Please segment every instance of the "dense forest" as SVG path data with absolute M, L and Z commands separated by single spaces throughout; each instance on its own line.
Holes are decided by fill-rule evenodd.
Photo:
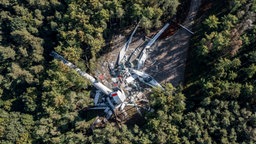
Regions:
M 256 28 L 255 24 L 256 16 L 256 0 L 216 0 L 204 1 L 196 20 L 197 23 L 194 28 L 195 33 L 192 38 L 187 62 L 186 75 L 186 81 L 184 85 L 176 88 L 169 84 L 165 84 L 165 92 L 155 88 L 149 96 L 150 104 L 154 111 L 146 114 L 146 119 L 143 125 L 124 125 L 120 128 L 108 123 L 105 128 L 96 129 L 92 132 L 90 128 L 91 121 L 82 116 L 83 108 L 93 104 L 90 94 L 91 88 L 90 83 L 82 78 L 76 73 L 49 56 L 53 49 L 86 71 L 91 71 L 95 70 L 97 60 L 103 51 L 107 51 L 110 47 L 108 41 L 112 35 L 117 34 L 141 21 L 141 32 L 148 33 L 152 30 L 160 28 L 165 22 L 175 16 L 179 5 L 183 1 L 173 0 L 67 0 L 0 0 L 0 6 L 0 143 L 119 143 L 256 143 Z M 204 7 L 209 7 L 206 11 Z

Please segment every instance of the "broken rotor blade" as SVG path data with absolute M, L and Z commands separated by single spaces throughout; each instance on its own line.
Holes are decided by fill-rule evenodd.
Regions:
M 90 81 L 94 86 L 96 88 L 105 94 L 108 95 L 112 92 L 113 92 L 113 91 L 104 85 L 100 82 L 99 82 L 92 76 L 85 72 L 84 72 L 79 68 L 72 63 L 67 60 L 63 57 L 57 53 L 53 51 L 49 54 L 52 56 L 56 59 L 57 59 L 63 62 L 64 64 L 72 69 L 74 69 L 77 73 L 78 71 L 78 74 L 87 79 L 90 80 Z
M 142 68 L 143 67 L 146 60 L 148 56 L 147 55 L 147 51 L 146 50 L 148 49 L 143 49 L 140 54 L 139 57 L 137 65 L 137 68 L 138 70 Z
M 158 87 L 162 89 L 164 89 L 153 77 L 148 74 L 144 72 L 133 69 L 129 68 L 131 69 L 129 69 L 131 73 L 138 76 L 139 81 L 140 81 L 152 87 Z
M 137 29 L 139 26 L 140 21 L 134 29 L 128 40 L 126 41 L 125 45 L 124 45 L 119 53 L 116 63 L 116 66 L 120 65 L 120 64 L 124 58 L 125 55 L 127 51 L 132 40 L 133 36 L 137 30 Z
M 141 51 L 141 52 L 138 57 L 137 69 L 139 70 L 140 69 L 143 67 L 146 60 L 148 56 L 147 50 L 151 47 L 160 36 L 165 30 L 169 27 L 170 23 L 166 23 L 157 34 L 153 37 Z
M 130 62 L 133 56 L 135 55 L 136 56 L 138 49 L 142 46 L 144 42 L 143 41 L 140 45 L 135 48 L 129 56 L 126 61 L 126 65 L 130 64 Z M 132 65 L 127 66 L 130 67 L 132 67 Z

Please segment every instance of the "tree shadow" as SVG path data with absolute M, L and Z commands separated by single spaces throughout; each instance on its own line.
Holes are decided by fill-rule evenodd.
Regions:
M 148 59 L 144 70 L 151 75 L 158 81 L 162 83 L 165 82 L 170 82 L 175 86 L 177 86 L 182 83 L 184 78 L 185 64 L 187 55 L 187 51 L 189 42 L 187 39 L 190 35 L 186 30 L 180 29 L 172 36 L 163 40 L 159 41 L 154 45 L 154 49 L 149 55 L 150 59 Z

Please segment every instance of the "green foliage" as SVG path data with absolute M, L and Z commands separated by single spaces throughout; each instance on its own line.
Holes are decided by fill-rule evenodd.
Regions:
M 0 61 L 3 62 L 9 59 L 14 60 L 15 58 L 16 53 L 15 52 L 12 48 L 8 47 L 4 47 L 0 46 Z
M 147 31 L 152 28 L 161 26 L 161 20 L 162 16 L 172 16 L 174 15 L 179 4 L 178 0 L 163 0 L 159 3 L 156 1 L 149 1 L 145 0 L 139 1 L 108 1 L 98 0 L 96 1 L 79 1 L 77 2 L 67 1 L 67 12 L 61 15 L 58 19 L 60 22 L 58 30 L 62 42 L 60 52 L 64 52 L 70 47 L 73 49 L 80 49 L 84 50 L 86 54 L 88 54 L 89 58 L 95 59 L 98 53 L 105 44 L 103 33 L 109 32 L 109 25 L 115 25 L 115 29 L 118 22 L 120 27 L 125 26 L 133 24 L 141 19 L 142 20 L 141 24 L 142 28 Z M 54 28 L 54 23 L 52 23 L 52 24 Z M 81 55 L 81 53 L 76 55 Z M 162 11 L 165 10 L 165 13 Z M 171 11 L 171 13 L 167 12 Z
M 91 142 L 98 143 L 111 143 L 115 144 L 120 143 L 124 143 L 126 144 L 136 142 L 136 138 L 134 139 L 135 134 L 134 136 L 132 133 L 125 125 L 120 129 L 115 128 L 114 126 L 109 124 L 105 128 L 101 129 L 99 129 L 95 130 L 93 136 L 89 138 Z
M 208 26 L 210 28 L 218 28 L 218 24 L 220 24 L 219 19 L 214 15 L 210 15 L 212 16 L 208 16 L 210 17 L 204 21 L 204 24 Z
M 21 114 L 17 112 L 11 112 L 9 113 L 3 110 L 0 110 L 1 115 L 0 116 L 0 142 L 3 143 L 32 143 L 33 141 L 33 140 L 32 136 L 34 128 L 34 124 L 33 117 L 30 115 L 25 114 Z
M 83 109 L 91 104 L 89 82 L 81 78 L 78 74 L 59 62 L 50 58 L 48 53 L 54 49 L 66 58 L 85 70 L 94 70 L 101 50 L 106 45 L 105 40 L 111 35 L 114 30 L 119 31 L 141 20 L 141 28 L 148 33 L 153 28 L 158 28 L 175 14 L 179 4 L 178 0 L 90 0 L 80 0 L 76 1 L 64 0 L 1 0 L 0 5 L 0 134 L 0 143 L 146 143 L 255 143 L 256 139 L 255 133 L 256 121 L 254 106 L 256 102 L 256 92 L 255 81 L 256 75 L 255 26 L 247 26 L 248 20 L 255 24 L 254 18 L 256 1 L 243 0 L 225 1 L 230 5 L 221 5 L 225 9 L 224 13 L 213 13 L 204 20 L 204 16 L 200 17 L 203 22 L 198 33 L 195 33 L 196 41 L 193 45 L 193 69 L 198 69 L 192 72 L 193 77 L 189 78 L 184 90 L 185 96 L 182 92 L 182 88 L 177 89 L 170 84 L 165 84 L 165 90 L 154 89 L 150 96 L 150 106 L 154 111 L 147 113 L 144 125 L 139 126 L 125 125 L 118 129 L 113 123 L 108 123 L 105 128 L 97 129 L 91 133 L 90 128 L 90 119 L 82 117 Z
M 234 27 L 237 22 L 238 22 L 238 19 L 235 15 L 229 14 L 226 16 L 226 15 L 222 17 L 223 21 L 222 19 L 223 23 L 221 24 L 223 25 L 223 29 L 229 30 Z
M 192 52 L 197 55 L 197 57 L 189 60 L 197 70 L 191 72 L 193 77 L 189 77 L 184 91 L 188 101 L 187 105 L 191 108 L 184 116 L 180 129 L 183 142 L 196 143 L 255 143 L 255 138 L 254 134 L 255 126 L 252 125 L 254 117 L 254 110 L 251 106 L 255 103 L 255 72 L 254 49 L 256 41 L 249 38 L 248 35 L 252 36 L 256 36 L 253 27 L 243 27 L 244 21 L 249 18 L 246 15 L 252 12 L 249 9 L 252 1 L 243 0 L 245 1 L 230 1 L 229 3 L 231 7 L 222 13 L 209 16 L 203 23 L 204 27 L 200 26 L 203 33 L 197 33 L 195 37 L 198 38 L 202 38 L 199 43 L 194 43 L 192 47 L 198 47 Z M 252 120 L 252 124 L 248 121 Z M 246 11 L 245 7 L 249 8 Z
M 159 90 L 161 89 L 156 89 L 150 97 L 150 99 L 151 107 L 155 110 L 151 113 L 149 113 L 148 117 L 148 121 L 146 124 L 146 132 L 149 136 L 149 139 L 154 143 L 181 143 L 179 135 L 178 137 L 179 131 L 179 123 L 182 121 L 183 117 L 183 112 L 185 109 L 185 96 L 176 90 L 175 89 L 171 84 L 167 84 L 165 87 L 165 91 Z
M 250 65 L 248 68 L 244 68 L 246 69 L 244 70 L 247 75 L 248 78 L 252 78 L 256 73 L 256 65 L 254 64 Z

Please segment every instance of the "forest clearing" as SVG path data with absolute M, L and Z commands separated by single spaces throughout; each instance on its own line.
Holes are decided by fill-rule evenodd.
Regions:
M 10 0 L 0 2 L 0 129 L 0 143 L 109 143 L 113 144 L 118 143 L 256 143 L 256 56 L 256 0 L 128 0 Z M 128 105 L 132 106 L 131 115 L 128 120 L 122 123 L 114 110 L 119 109 L 128 111 Z M 122 55 L 122 48 L 131 39 L 129 49 L 124 49 L 124 54 L 131 55 L 134 51 L 134 56 L 130 60 L 135 62 L 127 63 L 127 57 Z M 125 64 L 125 69 L 129 76 L 123 78 L 118 76 L 120 65 Z M 109 120 L 99 127 L 91 127 L 102 116 Z M 131 89 L 139 92 L 138 97 L 130 97 L 128 93 Z M 104 110 L 87 111 L 92 108 L 97 109 L 104 106 Z M 161 29 L 165 32 L 156 37 Z M 136 84 L 127 86 L 132 81 L 136 81 Z M 138 24 L 138 29 L 132 33 Z M 111 65 L 115 66 L 112 72 Z M 139 107 L 146 103 L 145 107 Z

